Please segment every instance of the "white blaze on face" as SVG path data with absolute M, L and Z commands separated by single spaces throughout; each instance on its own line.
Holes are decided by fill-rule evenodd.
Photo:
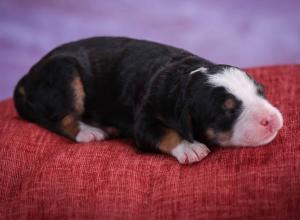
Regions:
M 235 124 L 234 124 L 232 136 L 230 142 L 226 145 L 249 146 L 260 146 L 268 143 L 274 139 L 278 131 L 283 125 L 283 118 L 279 110 L 272 105 L 265 99 L 257 94 L 257 87 L 252 79 L 250 79 L 245 72 L 237 68 L 231 67 L 227 67 L 223 72 L 208 76 L 210 85 L 223 87 L 230 93 L 242 102 L 242 111 Z

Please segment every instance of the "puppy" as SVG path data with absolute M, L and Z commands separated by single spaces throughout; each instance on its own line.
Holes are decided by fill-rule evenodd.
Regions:
M 117 137 L 134 138 L 137 148 L 143 151 L 161 152 L 173 155 L 181 164 L 198 162 L 208 155 L 210 151 L 207 146 L 217 145 L 226 146 L 258 146 L 266 144 L 273 140 L 279 130 L 283 125 L 283 119 L 279 110 L 269 103 L 264 94 L 263 86 L 256 82 L 242 70 L 232 66 L 215 64 L 181 49 L 157 43 L 126 38 L 102 37 L 95 37 L 65 44 L 54 49 L 33 66 L 17 85 L 14 92 L 14 98 L 16 109 L 21 117 L 78 142 L 87 142 Z

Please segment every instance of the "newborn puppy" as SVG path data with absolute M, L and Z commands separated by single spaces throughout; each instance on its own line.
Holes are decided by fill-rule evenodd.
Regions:
M 263 87 L 255 81 L 241 69 L 226 65 L 218 65 L 178 48 L 151 42 L 126 38 L 96 37 L 66 44 L 54 49 L 33 66 L 17 85 L 14 92 L 14 99 L 16 108 L 21 117 L 74 140 L 78 142 L 87 142 L 109 138 L 118 137 L 134 138 L 137 148 L 143 151 L 158 151 L 172 155 L 181 163 L 192 163 L 200 161 L 210 152 L 207 146 L 213 145 L 230 146 L 258 146 L 266 144 L 272 141 L 283 124 L 283 119 L 279 110 L 269 103 L 264 94 Z

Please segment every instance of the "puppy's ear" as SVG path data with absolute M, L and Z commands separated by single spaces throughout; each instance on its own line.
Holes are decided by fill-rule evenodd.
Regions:
M 185 139 L 190 142 L 193 142 L 193 133 L 192 120 L 191 116 L 189 112 L 188 106 L 185 106 L 182 111 L 179 119 L 180 127 L 180 132 L 184 139 Z

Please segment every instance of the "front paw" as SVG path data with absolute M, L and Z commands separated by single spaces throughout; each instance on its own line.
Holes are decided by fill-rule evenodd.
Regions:
M 201 161 L 203 159 L 210 153 L 210 150 L 204 144 L 197 142 L 190 143 L 190 142 L 184 140 L 180 143 L 174 148 L 172 149 L 171 154 L 172 155 L 177 159 L 179 163 L 184 164 L 189 164 Z
M 79 131 L 77 135 L 76 136 L 76 141 L 78 142 L 82 142 L 84 143 L 93 141 L 98 140 L 102 140 L 106 139 L 107 135 L 107 133 L 99 128 L 88 125 L 82 122 L 79 122 Z

